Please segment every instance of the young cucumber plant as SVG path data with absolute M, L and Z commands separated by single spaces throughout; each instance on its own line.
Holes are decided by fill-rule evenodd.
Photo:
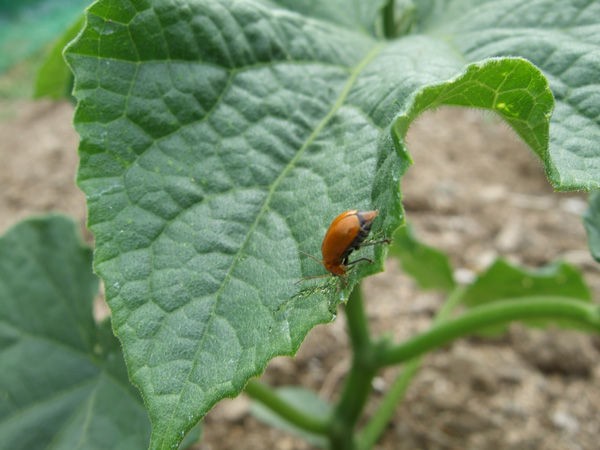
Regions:
M 358 280 L 380 269 L 385 245 L 360 250 L 374 264 L 357 264 L 339 289 L 317 290 L 298 299 L 298 280 L 313 274 L 314 265 L 303 253 L 317 254 L 330 219 L 346 209 L 379 210 L 372 231 L 388 238 L 404 221 L 399 180 L 411 162 L 403 140 L 412 121 L 424 110 L 449 105 L 489 109 L 506 121 L 539 158 L 556 190 L 597 189 L 600 185 L 598 97 L 600 6 L 597 2 L 538 0 L 530 2 L 470 0 L 409 2 L 336 0 L 331 2 L 234 0 L 97 0 L 86 12 L 84 28 L 64 53 L 74 75 L 77 104 L 75 126 L 81 136 L 78 184 L 86 192 L 90 227 L 97 239 L 93 266 L 104 282 L 115 334 L 121 342 L 129 377 L 141 392 L 152 426 L 150 449 L 171 449 L 220 399 L 245 391 L 297 426 L 316 434 L 333 448 L 369 448 L 377 440 L 418 363 L 415 358 L 457 337 L 514 320 L 556 320 L 599 331 L 598 313 L 578 281 L 572 291 L 545 284 L 541 292 L 502 292 L 497 285 L 475 288 L 500 276 L 536 278 L 504 264 L 469 288 L 456 288 L 450 276 L 435 274 L 451 295 L 432 329 L 403 343 L 373 341 L 366 323 Z M 312 326 L 332 320 L 337 305 L 345 300 L 354 361 L 340 398 L 326 417 L 307 413 L 253 378 L 260 374 L 275 355 L 293 355 Z M 355 434 L 355 427 L 371 389 L 371 380 L 381 367 L 411 361 L 367 426 Z M 410 255 L 415 273 L 422 277 L 418 255 L 401 249 L 406 239 L 396 236 L 392 251 Z M 456 318 L 451 315 L 454 305 L 467 302 L 476 306 Z M 572 269 L 557 265 L 560 275 Z

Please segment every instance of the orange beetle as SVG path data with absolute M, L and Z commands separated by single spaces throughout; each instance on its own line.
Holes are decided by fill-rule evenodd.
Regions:
M 371 261 L 367 258 L 363 258 L 350 262 L 348 260 L 350 254 L 355 250 L 359 248 L 369 233 L 373 222 L 378 214 L 378 210 L 366 211 L 350 210 L 342 213 L 335 218 L 329 227 L 323 240 L 321 249 L 323 258 L 322 263 L 327 270 L 331 273 L 338 276 L 343 276 L 347 273 L 348 266 L 360 261 Z

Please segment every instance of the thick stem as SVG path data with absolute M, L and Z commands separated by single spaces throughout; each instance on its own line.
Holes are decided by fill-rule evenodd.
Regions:
M 596 306 L 562 298 L 533 298 L 525 299 L 521 298 L 511 301 L 507 304 L 497 304 L 497 308 L 487 308 L 482 311 L 478 308 L 479 312 L 460 323 L 441 328 L 435 327 L 424 335 L 433 336 L 435 340 L 444 336 L 449 340 L 453 339 L 452 334 L 470 323 L 477 326 L 473 328 L 465 328 L 461 334 L 468 334 L 492 323 L 496 324 L 524 318 L 553 318 L 560 319 L 571 318 L 596 329 L 600 329 L 600 312 Z M 377 441 L 390 421 L 399 402 L 404 396 L 413 378 L 417 373 L 421 363 L 421 357 L 416 357 L 407 362 L 402 372 L 397 378 L 383 400 L 379 408 L 357 438 L 357 449 L 362 450 L 370 449 Z M 461 300 L 464 290 L 458 287 L 452 293 L 439 312 L 434 322 L 438 325 L 448 320 L 454 310 Z M 413 343 L 423 335 L 393 349 L 399 354 L 403 353 L 400 348 L 413 352 L 417 347 Z M 503 309 L 509 308 L 497 316 L 494 310 L 498 308 Z M 486 318 L 486 324 L 477 322 L 481 317 Z
M 412 380 L 419 370 L 421 365 L 422 359 L 420 356 L 407 362 L 389 390 L 384 397 L 377 410 L 373 415 L 365 427 L 361 431 L 356 440 L 358 450 L 364 450 L 371 449 L 379 439 L 385 430 L 394 414 L 397 407 L 405 395 Z M 448 318 L 459 303 L 463 295 L 464 289 L 458 286 L 451 294 L 438 312 L 434 321 L 435 324 L 439 323 Z
M 352 366 L 347 378 L 339 401 L 334 410 L 329 438 L 331 449 L 348 450 L 354 448 L 354 428 L 362 412 L 371 392 L 372 386 L 372 380 L 376 372 L 373 356 L 375 352 L 370 337 L 362 297 L 362 293 L 359 285 L 353 291 L 346 306 L 346 312 L 350 339 L 353 351 L 353 357 Z
M 377 355 L 377 363 L 379 367 L 398 364 L 437 348 L 459 337 L 474 333 L 490 326 L 505 324 L 511 321 L 528 319 L 563 320 L 573 321 L 590 328 L 600 331 L 600 311 L 597 306 L 572 299 L 559 297 L 526 297 L 487 304 L 469 310 L 457 318 L 440 323 L 424 333 L 396 346 L 384 349 Z
M 352 348 L 354 354 L 367 352 L 371 346 L 370 332 L 364 306 L 361 287 L 359 283 L 351 293 L 345 308 L 348 330 Z

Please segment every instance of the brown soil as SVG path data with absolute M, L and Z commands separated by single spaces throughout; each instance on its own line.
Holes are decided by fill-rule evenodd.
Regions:
M 461 340 L 428 356 L 377 449 L 597 449 L 600 435 L 600 338 L 560 330 L 532 331 L 515 325 L 506 336 L 492 340 L 474 339 Z M 559 258 L 583 268 L 596 300 L 600 296 L 600 271 L 589 255 L 580 216 L 586 206 L 584 194 L 553 194 L 536 159 L 506 126 L 480 112 L 448 109 L 425 115 L 410 129 L 409 148 L 415 161 L 403 183 L 408 218 L 424 241 L 448 251 L 461 279 L 467 279 L 499 256 L 531 266 L 540 266 Z M 63 211 L 83 223 L 85 214 L 84 198 L 74 185 L 77 137 L 71 126 L 72 107 L 65 103 L 0 101 L 0 232 L 28 215 L 53 210 Z M 299 384 L 319 392 L 326 399 L 335 400 L 350 360 L 342 313 L 333 324 L 317 327 L 310 333 L 296 358 L 275 358 L 263 378 L 274 385 Z M 427 328 L 443 299 L 439 294 L 419 291 L 391 260 L 385 273 L 365 281 L 371 329 L 402 339 Z M 264 426 L 249 414 L 246 397 L 221 402 L 205 419 L 205 437 L 198 449 L 310 449 L 303 441 L 284 432 Z M 389 369 L 376 379 L 371 412 L 398 372 Z

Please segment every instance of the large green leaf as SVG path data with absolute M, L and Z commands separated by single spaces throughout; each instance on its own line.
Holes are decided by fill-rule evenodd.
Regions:
M 92 301 L 98 287 L 98 281 L 91 271 L 92 251 L 78 239 L 73 221 L 57 216 L 24 221 L 0 238 L 0 405 L 0 447 L 8 449 L 115 449 L 132 450 L 146 448 L 150 434 L 150 424 L 139 395 L 129 383 L 119 344 L 107 323 L 96 327 L 92 317 Z
M 381 9 L 387 0 L 375 0 L 358 2 L 350 0 L 330 0 L 326 1 L 318 0 L 272 0 L 281 6 L 304 15 L 331 22 L 346 28 L 372 35 L 380 33 L 381 24 L 378 18 Z
M 595 189 L 600 188 L 600 152 L 597 145 L 600 140 L 600 90 L 597 83 L 600 70 L 600 2 L 593 0 L 527 0 L 459 0 L 455 1 L 433 0 L 420 7 L 429 7 L 422 24 L 422 32 L 438 36 L 469 62 L 492 56 L 522 56 L 537 65 L 548 79 L 555 98 L 555 107 L 551 120 L 549 148 L 542 153 L 537 153 L 544 158 L 546 172 L 554 187 L 560 190 Z
M 332 310 L 359 275 L 378 270 L 380 264 L 361 264 L 344 290 L 316 289 L 306 296 L 298 279 L 325 271 L 301 252 L 318 255 L 320 242 L 330 220 L 346 208 L 378 208 L 381 212 L 373 230 L 389 235 L 402 221 L 398 180 L 409 162 L 403 140 L 410 122 L 422 111 L 445 104 L 487 108 L 500 114 L 542 159 L 549 173 L 566 161 L 550 161 L 548 121 L 554 100 L 543 75 L 529 62 L 521 58 L 490 58 L 458 51 L 451 32 L 433 28 L 391 42 L 376 38 L 376 26 L 363 22 L 375 17 L 382 4 L 337 0 L 338 19 L 332 19 L 327 8 L 308 17 L 295 11 L 309 11 L 311 1 L 297 2 L 292 12 L 265 1 L 99 0 L 89 9 L 85 29 L 66 54 L 75 75 L 78 106 L 74 123 L 81 134 L 79 184 L 88 196 L 89 224 L 96 237 L 95 268 L 104 279 L 116 333 L 122 341 L 132 380 L 142 390 L 153 424 L 152 448 L 170 448 L 218 399 L 239 393 L 250 376 L 260 373 L 273 355 L 294 354 L 310 327 L 333 318 Z M 496 1 L 491 17 L 506 17 L 514 13 L 513 2 Z M 597 173 L 588 173 L 581 186 L 588 186 Z

